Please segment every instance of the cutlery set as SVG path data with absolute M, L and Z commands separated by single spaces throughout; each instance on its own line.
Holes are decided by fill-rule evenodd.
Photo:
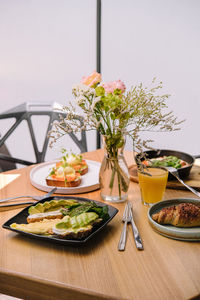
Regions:
M 124 223 L 124 224 L 120 238 L 118 245 L 118 249 L 119 251 L 123 251 L 125 250 L 127 235 L 127 227 L 128 223 L 131 223 L 134 239 L 136 247 L 138 250 L 142 250 L 144 249 L 142 241 L 135 223 L 133 217 L 132 208 L 132 204 L 128 201 L 125 207 L 122 220 Z

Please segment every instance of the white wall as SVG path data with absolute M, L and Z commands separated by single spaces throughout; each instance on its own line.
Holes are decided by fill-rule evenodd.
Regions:
M 146 134 L 146 138 L 153 137 L 155 141 L 154 146 L 158 148 L 173 149 L 181 150 L 193 154 L 200 154 L 200 141 L 198 132 L 200 127 L 200 120 L 199 116 L 200 108 L 200 20 L 199 16 L 200 8 L 200 1 L 198 0 L 127 0 L 104 0 L 102 17 L 103 21 L 103 28 L 102 33 L 103 37 L 102 46 L 103 50 L 102 71 L 105 80 L 122 79 L 127 85 L 127 87 L 143 82 L 149 84 L 154 76 L 164 82 L 164 91 L 172 95 L 168 102 L 169 108 L 173 110 L 176 116 L 180 119 L 186 119 L 185 123 L 181 125 L 182 130 L 172 133 Z
M 200 141 L 198 137 L 200 102 L 200 86 L 199 82 L 200 74 L 200 20 L 199 16 L 200 6 L 200 0 L 102 0 L 102 73 L 104 81 L 119 79 L 123 80 L 128 87 L 143 82 L 148 85 L 155 76 L 164 83 L 164 91 L 171 94 L 168 105 L 180 119 L 186 119 L 181 131 L 173 133 L 146 135 L 147 138 L 154 138 L 156 147 L 181 150 L 193 154 L 200 154 Z M 54 101 L 64 104 L 71 98 L 71 87 L 85 75 L 94 70 L 96 65 L 96 0 L 0 0 L 0 112 L 27 101 Z M 20 158 L 28 158 L 33 153 L 28 143 L 28 138 L 24 138 L 25 127 L 21 126 L 17 133 L 16 140 L 8 142 L 9 150 Z M 58 154 L 60 144 L 47 154 L 47 160 Z M 94 135 L 90 135 L 89 142 L 89 150 L 94 149 L 96 145 Z M 4 133 L 9 124 L 0 122 L 0 132 Z M 38 137 L 42 139 L 42 128 L 39 128 Z M 130 143 L 127 148 L 131 149 Z
M 72 95 L 71 91 L 72 85 L 79 82 L 84 74 L 86 75 L 96 68 L 96 2 L 92 0 L 23 0 L 0 0 L 0 112 L 4 111 L 25 102 L 44 101 L 42 102 L 55 101 L 61 104 L 66 104 L 68 100 L 72 100 Z M 7 145 L 12 154 L 20 158 L 29 159 L 34 159 L 34 154 L 31 147 L 26 124 L 22 124 L 16 132 L 15 137 L 8 140 Z M 51 149 L 47 155 L 47 160 L 52 158 L 52 156 L 59 155 L 61 146 L 68 147 L 68 139 L 61 144 L 57 144 L 53 152 Z M 36 130 L 37 137 L 41 140 L 46 128 L 45 119 Z M 0 132 L 3 134 L 11 123 L 0 121 Z M 96 143 L 95 139 L 90 140 L 89 145 L 89 149 L 94 149 Z

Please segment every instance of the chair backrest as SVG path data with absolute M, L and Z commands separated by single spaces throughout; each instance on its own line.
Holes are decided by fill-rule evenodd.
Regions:
M 11 170 L 16 168 L 16 164 L 13 162 L 12 161 L 0 160 L 0 172 L 5 171 Z M 0 148 L 0 155 L 2 154 L 8 157 L 10 157 L 10 154 L 5 144 L 3 144 Z
M 48 133 L 52 128 L 53 122 L 60 119 L 60 115 L 65 116 L 67 115 L 62 111 L 62 106 L 56 102 L 50 103 L 32 102 L 24 103 L 10 110 L 0 114 L 0 119 L 5 119 L 14 118 L 15 120 L 14 124 L 11 127 L 0 139 L 0 166 L 2 160 L 10 162 L 14 165 L 16 163 L 26 165 L 30 165 L 35 163 L 39 163 L 44 161 L 49 141 Z M 36 162 L 33 162 L 17 158 L 18 157 L 11 157 L 8 151 L 1 151 L 1 147 L 5 147 L 5 143 L 9 136 L 14 133 L 15 130 L 24 119 L 27 123 L 36 159 Z M 49 116 L 48 124 L 42 149 L 42 151 L 39 151 L 34 130 L 31 118 L 33 116 Z M 68 134 L 80 150 L 80 152 L 87 152 L 87 146 L 86 135 L 85 131 L 81 131 L 81 137 L 79 140 L 73 132 Z M 83 123 L 82 117 L 77 115 L 75 118 L 80 121 L 81 126 Z

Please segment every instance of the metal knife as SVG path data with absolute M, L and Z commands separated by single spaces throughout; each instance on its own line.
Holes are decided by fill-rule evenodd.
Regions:
M 35 204 L 40 201 L 49 197 L 58 189 L 56 187 L 54 188 L 38 201 L 30 202 L 25 202 L 15 203 L 3 205 L 0 205 L 0 208 L 13 207 L 23 205 L 31 204 Z
M 129 210 L 130 218 L 128 218 L 128 221 L 130 221 L 132 226 L 133 233 L 134 239 L 137 249 L 142 250 L 144 249 L 143 244 L 141 238 L 139 234 L 139 232 L 133 218 L 132 208 L 132 204 L 128 201 Z
M 45 195 L 44 196 L 41 200 L 38 201 L 40 201 L 49 197 L 57 190 L 57 187 L 54 187 L 52 190 Z M 36 202 L 37 204 L 37 201 Z

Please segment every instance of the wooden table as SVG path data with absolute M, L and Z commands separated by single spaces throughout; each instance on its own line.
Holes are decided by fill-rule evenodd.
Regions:
M 114 204 L 120 211 L 106 228 L 84 246 L 80 247 L 65 246 L 32 239 L 1 228 L 0 233 L 0 292 L 22 298 L 29 299 L 96 299 L 189 299 L 200 296 L 200 242 L 192 242 L 178 241 L 164 237 L 153 231 L 147 221 L 147 208 L 141 204 L 138 184 L 131 182 L 129 192 L 129 200 L 133 203 L 134 217 L 144 243 L 144 251 L 138 251 L 134 243 L 131 228 L 129 226 L 127 243 L 125 252 L 118 252 L 117 247 L 122 227 L 122 214 L 126 203 Z M 0 198 L 25 194 L 41 195 L 46 194 L 30 185 L 29 174 L 31 167 L 6 172 L 0 174 Z M 196 197 L 188 191 L 167 190 L 164 198 Z M 0 221 L 1 225 L 22 208 L 18 209 L 0 212 Z M 103 154 L 102 149 L 83 155 L 89 159 L 101 161 Z M 84 197 L 101 201 L 99 190 L 81 195 Z M 131 153 L 125 153 L 129 165 L 133 163 Z

